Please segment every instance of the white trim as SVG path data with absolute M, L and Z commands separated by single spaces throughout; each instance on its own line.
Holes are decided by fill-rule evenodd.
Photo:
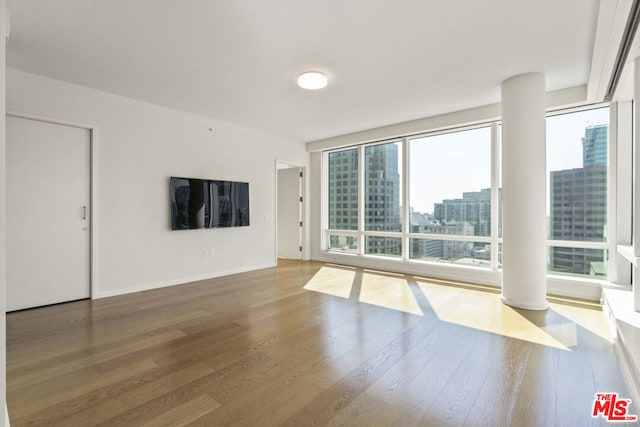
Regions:
M 617 253 L 619 254 L 635 267 L 638 267 L 640 258 L 635 256 L 634 247 L 630 245 L 617 245 Z
M 499 222 L 499 196 L 500 184 L 499 179 L 501 166 L 499 160 L 499 147 L 498 122 L 491 123 L 491 211 L 490 215 L 491 223 L 491 241 L 490 239 L 491 249 L 490 260 L 492 269 L 496 271 L 499 267 Z
M 99 131 L 97 126 L 90 124 L 28 113 L 12 110 L 6 110 L 6 116 L 31 120 L 83 129 L 88 130 L 90 135 L 90 230 L 90 246 L 89 250 L 90 268 L 90 298 L 94 299 L 99 292 L 98 279 L 98 228 L 96 225 L 98 221 L 98 138 Z
M 610 249 L 610 244 L 606 242 L 575 241 L 567 240 L 546 240 L 547 247 L 557 247 L 570 248 L 593 249 L 601 249 L 605 250 Z
M 600 280 L 586 278 L 548 274 L 547 277 L 547 295 L 556 295 L 595 301 L 601 300 L 602 285 L 604 282 Z
M 358 159 L 358 224 L 357 253 L 361 255 L 365 254 L 365 246 L 366 242 L 364 230 L 365 230 L 366 214 L 366 203 L 367 203 L 365 191 L 366 183 L 367 179 L 365 171 L 365 145 L 361 145 L 357 147 Z
M 401 196 L 402 212 L 402 224 L 401 228 L 402 234 L 401 255 L 403 260 L 407 261 L 410 257 L 410 242 L 409 237 L 411 220 L 410 217 L 410 167 L 410 149 L 409 138 L 406 137 L 402 139 L 402 174 L 401 178 L 402 186 Z
M 618 123 L 617 118 L 618 110 L 618 106 L 615 102 L 610 104 L 608 134 L 607 136 L 609 145 L 607 152 L 609 166 L 607 172 L 607 194 L 608 198 L 607 203 L 607 234 L 609 246 L 609 257 L 607 278 L 615 283 L 619 282 L 618 275 L 618 263 L 617 242 L 618 238 L 617 217 L 617 194 L 618 190 L 617 185 L 617 167 Z M 614 212 L 609 212 L 613 208 Z
M 324 236 L 333 235 L 339 235 L 357 237 L 360 235 L 369 236 L 390 237 L 416 239 L 434 240 L 453 241 L 471 242 L 488 243 L 492 243 L 492 238 L 488 236 L 458 235 L 448 234 L 409 233 L 385 231 L 365 231 L 328 229 L 323 232 Z
M 271 262 L 248 267 L 247 267 L 209 274 L 166 280 L 158 282 L 143 284 L 122 289 L 118 289 L 100 292 L 97 293 L 94 298 L 99 299 L 145 291 L 163 288 L 166 287 L 179 285 L 231 275 L 269 268 L 276 267 L 276 263 Z
M 470 242 L 488 243 L 492 243 L 492 237 L 488 236 L 462 235 L 446 234 L 415 233 L 410 233 L 409 236 L 411 238 L 433 240 L 455 241 Z
M 456 281 L 492 286 L 498 288 L 500 285 L 501 272 L 483 268 L 461 265 L 453 265 L 434 262 L 413 260 L 409 261 L 404 261 L 399 258 L 384 257 L 376 256 L 360 256 L 352 254 L 346 254 L 331 252 L 324 252 L 317 259 L 318 261 L 386 271 L 437 279 Z
M 328 212 L 329 204 L 328 195 L 329 189 L 328 185 L 329 183 L 329 178 L 328 174 L 329 164 L 328 160 L 329 152 L 321 152 L 320 166 L 321 170 L 320 173 L 321 177 L 320 188 L 321 191 L 320 196 L 320 227 L 319 234 L 321 241 L 319 246 L 321 251 L 328 249 L 328 243 L 324 234 L 322 231 L 328 229 L 329 221 L 329 216 Z
M 6 110 L 6 116 L 27 119 L 49 123 L 54 124 L 67 126 L 84 129 L 91 130 L 97 128 L 94 125 L 81 122 L 72 121 L 64 119 L 55 118 L 48 116 L 40 115 L 13 110 Z
M 443 129 L 434 131 L 430 131 L 417 134 L 407 135 L 406 137 L 409 141 L 417 139 L 436 137 L 435 136 L 445 135 L 462 132 L 492 127 L 494 123 L 496 123 L 500 120 L 496 119 L 494 120 L 472 124 L 464 124 Z
M 615 246 L 613 253 L 618 252 L 618 245 L 631 245 L 632 237 L 632 193 L 633 183 L 631 179 L 632 175 L 632 160 L 633 116 L 632 112 L 633 106 L 631 101 L 619 101 L 613 104 L 615 131 L 611 134 L 616 140 L 616 171 L 615 182 L 609 185 L 616 188 L 616 206 L 614 204 L 616 220 L 615 233 L 610 234 L 610 240 Z M 622 254 L 618 254 L 613 260 L 616 264 L 615 277 L 608 279 L 619 284 L 631 284 L 631 268 L 626 262 Z M 612 258 L 610 254 L 610 263 Z

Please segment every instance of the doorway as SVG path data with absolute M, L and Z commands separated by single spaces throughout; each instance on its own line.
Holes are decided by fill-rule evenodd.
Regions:
M 88 298 L 91 294 L 91 129 L 84 128 L 31 118 L 7 115 L 6 125 L 7 195 L 7 311 L 17 310 Z
M 299 164 L 282 161 L 278 161 L 276 165 L 277 177 L 277 189 L 276 252 L 277 258 L 302 259 L 304 250 L 304 230 L 306 225 L 304 219 L 304 193 L 305 167 Z

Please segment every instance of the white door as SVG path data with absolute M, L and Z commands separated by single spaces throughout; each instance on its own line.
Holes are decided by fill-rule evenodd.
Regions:
M 277 235 L 278 257 L 294 259 L 301 259 L 302 233 L 302 225 L 301 227 L 302 215 L 301 187 L 302 179 L 300 176 L 301 168 L 278 169 L 278 178 Z
M 9 311 L 86 298 L 90 297 L 90 130 L 34 120 L 7 116 L 7 146 L 6 160 L 7 168 L 7 307 Z

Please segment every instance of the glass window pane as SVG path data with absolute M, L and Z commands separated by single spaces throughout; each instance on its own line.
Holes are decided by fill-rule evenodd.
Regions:
M 399 258 L 401 255 L 402 244 L 401 243 L 401 238 L 392 237 L 370 236 L 365 236 L 365 254 L 370 254 L 386 256 Z
M 351 149 L 337 152 L 329 153 L 328 158 L 329 167 L 328 169 L 329 191 L 328 198 L 329 220 L 329 229 L 344 230 L 358 230 L 358 149 Z
M 590 241 L 606 242 L 607 235 L 608 133 L 609 107 L 560 115 L 547 118 L 547 157 L 548 189 L 547 193 L 548 237 L 553 240 Z
M 452 263 L 477 266 L 487 268 L 491 268 L 491 245 L 487 243 L 472 242 L 466 241 L 453 241 L 422 239 L 410 239 L 410 259 Z
M 328 235 L 328 250 L 333 251 L 337 251 L 347 253 L 352 253 L 357 254 L 358 250 L 357 243 L 358 239 L 354 236 Z
M 549 250 L 548 270 L 550 273 L 584 277 L 587 276 L 594 278 L 603 279 L 607 279 L 608 261 L 608 251 L 603 249 L 586 249 L 580 248 L 550 247 Z
M 491 222 L 491 127 L 455 132 L 440 135 L 415 138 L 410 140 L 410 232 L 417 233 L 447 234 L 477 236 L 490 236 Z
M 396 142 L 365 147 L 365 230 L 372 231 L 401 231 L 401 169 L 402 153 L 401 142 Z

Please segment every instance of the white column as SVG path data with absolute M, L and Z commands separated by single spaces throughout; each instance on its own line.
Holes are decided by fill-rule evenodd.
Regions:
M 534 310 L 543 310 L 547 308 L 546 287 L 547 250 L 546 245 L 546 140 L 545 79 L 542 73 L 528 73 L 505 80 L 502 84 L 502 143 L 503 255 L 502 300 L 505 304 L 520 308 Z

